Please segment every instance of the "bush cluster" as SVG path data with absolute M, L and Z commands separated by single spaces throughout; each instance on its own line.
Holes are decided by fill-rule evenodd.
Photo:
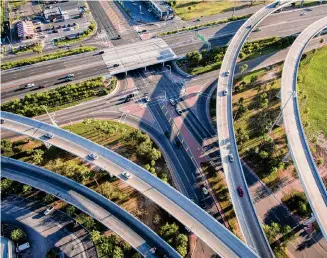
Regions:
M 64 51 L 58 51 L 54 53 L 49 54 L 35 57 L 28 58 L 14 61 L 5 62 L 1 64 L 1 69 L 4 70 L 22 66 L 29 65 L 41 62 L 60 58 L 81 53 L 92 51 L 93 51 L 97 48 L 94 47 L 80 47 L 75 49 Z
M 95 96 L 100 96 L 109 94 L 107 90 L 103 88 L 103 77 L 98 77 L 84 82 L 64 85 L 48 91 L 31 94 L 27 94 L 21 99 L 17 99 L 8 101 L 1 105 L 2 110 L 29 117 L 40 115 L 45 113 L 45 110 L 43 106 L 52 107 L 57 107 L 65 104 L 84 99 Z

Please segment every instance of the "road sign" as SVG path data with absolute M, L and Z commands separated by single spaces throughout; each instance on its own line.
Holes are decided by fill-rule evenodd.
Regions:
M 197 32 L 196 37 L 199 39 L 201 39 L 199 40 L 206 44 L 209 44 L 204 37 L 205 36 L 203 36 L 198 33 Z

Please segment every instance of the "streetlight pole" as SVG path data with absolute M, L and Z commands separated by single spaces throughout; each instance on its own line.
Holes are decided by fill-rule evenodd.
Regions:
M 171 70 L 171 66 L 170 65 L 165 65 L 168 67 L 169 67 L 170 71 L 170 75 L 172 73 Z
M 142 19 L 142 16 L 141 5 L 139 5 L 140 13 L 140 23 Z
M 236 0 L 234 2 L 234 4 L 232 16 L 232 19 L 234 17 L 236 5 Z

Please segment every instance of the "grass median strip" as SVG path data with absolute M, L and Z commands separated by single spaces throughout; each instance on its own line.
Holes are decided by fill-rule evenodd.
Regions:
M 115 87 L 117 82 L 115 78 L 112 78 L 106 81 L 102 77 L 98 77 L 82 82 L 69 84 L 52 89 L 48 91 L 40 92 L 32 94 L 26 94 L 24 98 L 12 100 L 8 101 L 1 105 L 2 110 L 29 117 L 37 116 L 45 113 L 45 110 L 43 106 L 47 106 L 49 112 L 56 111 L 71 106 L 73 106 L 82 102 L 100 96 L 108 95 Z
M 205 73 L 211 71 L 219 69 L 223 60 L 227 47 L 213 47 L 213 49 L 209 51 L 205 50 L 187 53 L 185 58 L 181 60 L 177 63 L 184 71 L 193 75 L 197 75 Z M 295 39 L 294 35 L 282 38 L 278 37 L 273 37 L 255 41 L 246 43 L 240 52 L 239 59 L 244 61 L 257 58 L 259 56 L 271 53 L 278 50 L 286 48 L 292 44 Z
M 94 47 L 85 46 L 83 47 L 79 47 L 74 49 L 62 51 L 58 51 L 53 53 L 34 57 L 22 59 L 21 60 L 11 61 L 5 62 L 1 64 L 1 69 L 4 70 L 33 64 L 45 61 L 52 60 L 64 57 L 78 54 L 93 51 L 97 49 L 98 48 Z

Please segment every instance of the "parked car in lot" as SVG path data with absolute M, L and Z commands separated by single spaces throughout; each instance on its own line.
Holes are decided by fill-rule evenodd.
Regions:
M 91 152 L 88 156 L 89 158 L 93 160 L 97 160 L 98 158 L 98 156 L 96 154 L 92 153 Z
M 49 207 L 45 210 L 44 215 L 48 215 L 55 211 L 55 208 L 52 206 Z
M 29 83 L 25 85 L 24 88 L 26 89 L 31 88 L 35 86 L 35 84 L 31 83 Z
M 241 186 L 238 186 L 237 189 L 238 194 L 241 198 L 242 196 L 243 198 L 244 194 L 243 190 Z
M 123 177 L 127 179 L 130 179 L 132 177 L 131 174 L 127 173 L 129 172 L 124 171 L 122 174 Z

